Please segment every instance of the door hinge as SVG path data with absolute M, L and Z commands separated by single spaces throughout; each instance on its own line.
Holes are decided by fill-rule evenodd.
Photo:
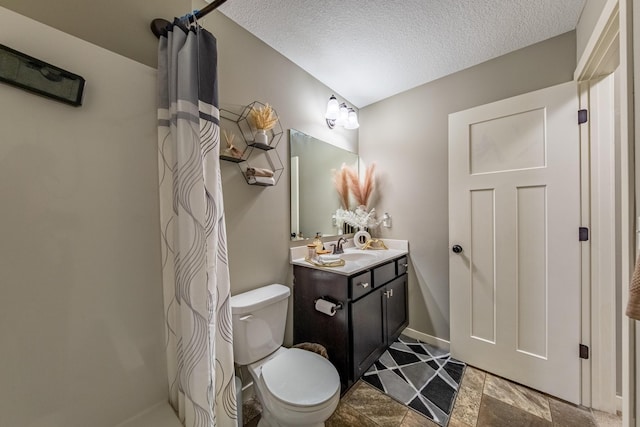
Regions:
M 583 344 L 580 344 L 579 347 L 579 357 L 582 359 L 589 359 L 589 347 Z
M 580 109 L 579 111 L 578 109 L 578 124 L 582 124 L 587 122 L 588 120 L 588 110 L 584 109 Z
M 579 227 L 579 241 L 588 241 L 589 239 L 589 229 L 586 227 Z

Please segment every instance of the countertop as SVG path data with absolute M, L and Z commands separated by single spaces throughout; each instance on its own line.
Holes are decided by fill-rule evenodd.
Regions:
M 409 253 L 408 240 L 382 239 L 385 244 L 389 249 L 365 250 L 361 250 L 354 247 L 352 239 L 349 239 L 344 248 L 344 252 L 345 265 L 338 267 L 331 267 L 317 266 L 306 261 L 307 250 L 307 246 L 299 246 L 290 249 L 290 264 L 332 272 L 343 275 L 349 276 L 386 262 L 393 259 Z M 348 259 L 351 257 L 359 257 L 362 259 Z M 326 246 L 332 242 L 325 242 Z

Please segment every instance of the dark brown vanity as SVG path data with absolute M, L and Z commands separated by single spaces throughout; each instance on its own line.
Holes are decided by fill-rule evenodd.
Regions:
M 318 343 L 326 347 L 330 360 L 336 367 L 340 375 L 343 392 L 352 385 L 384 352 L 394 341 L 408 324 L 407 303 L 407 273 L 408 254 L 403 254 L 348 274 L 298 265 L 294 265 L 294 305 L 294 343 L 309 342 Z M 315 302 L 319 297 L 340 305 L 333 316 L 316 311 Z

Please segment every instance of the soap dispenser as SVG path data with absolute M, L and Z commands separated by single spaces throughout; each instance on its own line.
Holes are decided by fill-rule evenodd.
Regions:
M 323 250 L 324 248 L 323 243 L 321 239 L 321 233 L 319 232 L 317 232 L 315 238 L 313 242 L 313 246 L 314 244 L 316 248 L 316 253 Z

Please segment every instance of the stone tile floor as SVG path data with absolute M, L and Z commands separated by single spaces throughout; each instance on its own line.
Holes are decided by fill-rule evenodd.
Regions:
M 621 417 L 603 413 L 576 406 L 556 399 L 474 368 L 467 366 L 448 427 L 516 427 L 520 426 L 541 427 L 612 427 L 621 426 Z M 356 383 L 342 398 L 335 412 L 326 422 L 326 427 L 438 427 L 438 425 L 412 409 L 398 402 L 361 380 Z M 246 426 L 257 426 L 260 407 L 255 401 L 243 404 L 244 422 Z

